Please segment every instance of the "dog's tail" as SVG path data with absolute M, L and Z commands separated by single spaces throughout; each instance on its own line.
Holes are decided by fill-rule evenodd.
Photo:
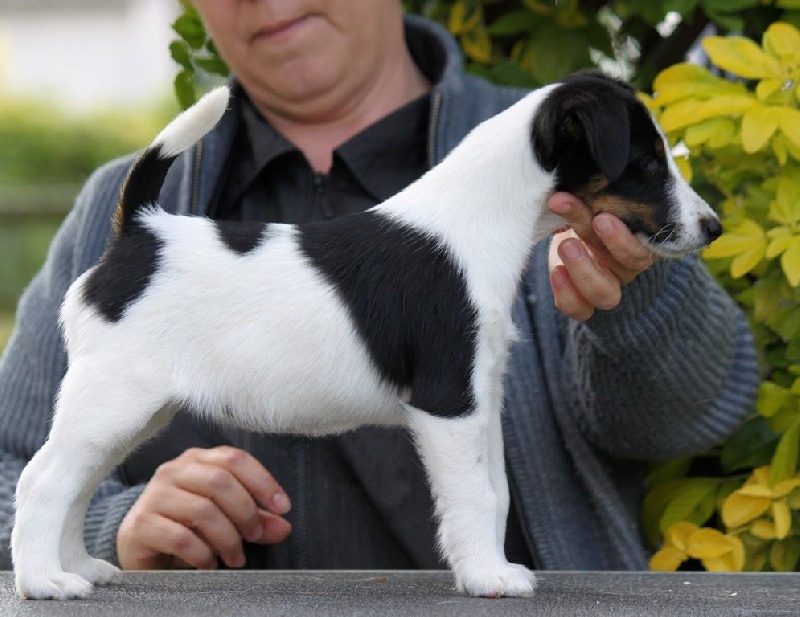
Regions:
M 230 95 L 228 86 L 222 86 L 213 90 L 204 96 L 194 105 L 177 116 L 153 141 L 139 156 L 130 170 L 123 186 L 113 220 L 114 235 L 118 237 L 126 232 L 131 226 L 136 213 L 143 207 L 156 203 L 167 172 L 175 158 L 198 141 L 216 125 L 227 108 Z

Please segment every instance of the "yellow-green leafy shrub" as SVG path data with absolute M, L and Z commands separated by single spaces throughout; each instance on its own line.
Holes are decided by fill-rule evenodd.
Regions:
M 706 457 L 664 465 L 652 475 L 644 510 L 646 531 L 652 542 L 663 540 L 650 565 L 655 569 L 672 571 L 691 558 L 709 570 L 795 570 L 800 560 L 800 475 L 797 468 L 800 439 L 800 108 L 800 32 L 790 24 L 777 22 L 768 27 L 760 44 L 744 37 L 707 37 L 702 44 L 715 70 L 680 63 L 661 72 L 653 83 L 654 97 L 646 98 L 672 142 L 685 145 L 689 158 L 679 160 L 682 170 L 723 215 L 724 234 L 703 253 L 710 267 L 750 315 L 764 373 L 754 414 L 724 445 Z

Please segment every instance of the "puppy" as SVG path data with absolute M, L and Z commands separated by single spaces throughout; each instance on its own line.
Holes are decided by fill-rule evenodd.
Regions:
M 171 123 L 135 161 L 121 194 L 110 242 L 99 263 L 77 279 L 66 294 L 61 317 L 70 362 L 58 394 L 50 437 L 23 472 L 18 485 L 12 547 L 17 591 L 22 598 L 83 598 L 95 585 L 118 580 L 118 568 L 87 555 L 81 531 L 88 504 L 98 484 L 131 450 L 170 421 L 179 405 L 202 417 L 258 431 L 320 435 L 350 430 L 363 425 L 405 425 L 412 431 L 434 495 L 441 551 L 454 571 L 457 588 L 473 596 L 527 596 L 535 587 L 535 576 L 522 566 L 507 563 L 503 550 L 509 496 L 505 474 L 500 417 L 506 361 L 514 330 L 510 308 L 533 245 L 565 224 L 544 205 L 554 190 L 578 194 L 594 212 L 610 211 L 619 216 L 653 253 L 672 258 L 700 248 L 721 233 L 717 217 L 683 180 L 670 157 L 666 140 L 630 87 L 599 74 L 580 74 L 535 92 L 473 130 L 443 162 L 395 197 L 364 213 L 301 226 L 257 223 L 240 224 L 166 214 L 155 202 L 170 163 L 214 126 L 228 105 L 228 89 L 216 89 Z

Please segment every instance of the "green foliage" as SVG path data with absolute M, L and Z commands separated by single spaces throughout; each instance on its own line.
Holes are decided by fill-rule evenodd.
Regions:
M 3 258 L 0 262 L 0 314 L 13 311 L 20 294 L 24 288 L 41 266 L 52 238 L 61 220 L 61 214 L 7 221 L 0 217 L 0 244 Z M 72 203 L 65 199 L 65 207 Z
M 723 215 L 724 235 L 703 253 L 713 271 L 749 314 L 761 356 L 763 378 L 754 414 L 719 450 L 704 457 L 704 467 L 716 470 L 716 476 L 701 481 L 718 483 L 710 508 L 700 502 L 690 466 L 676 477 L 660 473 L 651 478 L 644 523 L 651 541 L 663 535 L 664 543 L 651 564 L 658 569 L 673 569 L 683 561 L 676 559 L 686 535 L 669 531 L 676 525 L 692 524 L 716 531 L 715 548 L 741 552 L 741 559 L 729 560 L 722 569 L 777 570 L 794 569 L 800 557 L 800 477 L 797 471 L 800 454 L 800 173 L 800 31 L 786 22 L 775 22 L 767 28 L 760 42 L 738 36 L 705 38 L 702 45 L 715 67 L 740 79 L 729 82 L 702 67 L 680 63 L 663 70 L 654 81 L 654 96 L 646 99 L 673 143 L 685 144 L 690 156 L 678 162 L 683 171 Z M 683 550 L 683 558 L 694 557 Z
M 535 87 L 552 82 L 578 69 L 613 62 L 616 69 L 645 91 L 649 91 L 653 77 L 664 68 L 682 60 L 707 25 L 712 24 L 723 34 L 732 31 L 753 37 L 759 36 L 769 24 L 779 19 L 792 23 L 800 23 L 800 0 L 404 0 L 407 12 L 428 16 L 447 26 L 458 39 L 466 57 L 468 70 L 485 76 L 496 83 L 526 87 Z M 180 0 L 184 11 L 172 25 L 177 37 L 170 46 L 172 57 L 182 67 L 175 81 L 176 96 L 184 108 L 194 102 L 199 91 L 228 72 L 194 9 L 187 0 Z
M 7 311 L 0 311 L 0 352 L 1 354 L 10 336 L 14 321 L 13 314 Z
M 187 0 L 180 0 L 184 11 L 171 26 L 178 37 L 169 46 L 171 57 L 181 68 L 174 81 L 175 92 L 179 103 L 184 110 L 197 101 L 199 91 L 210 76 L 227 77 L 228 68 L 220 57 L 213 42 L 206 32 L 205 28 L 196 11 Z
M 0 186 L 55 184 L 79 184 L 97 167 L 113 158 L 141 147 L 148 142 L 171 112 L 164 112 L 141 114 L 114 112 L 79 118 L 69 117 L 52 106 L 42 102 L 0 99 L 0 162 Z
M 25 285 L 41 266 L 49 243 L 61 219 L 71 206 L 79 187 L 93 170 L 111 159 L 139 148 L 149 142 L 175 110 L 172 104 L 162 110 L 143 112 L 107 112 L 79 118 L 68 116 L 45 102 L 0 99 L 0 244 L 0 311 L 12 311 Z

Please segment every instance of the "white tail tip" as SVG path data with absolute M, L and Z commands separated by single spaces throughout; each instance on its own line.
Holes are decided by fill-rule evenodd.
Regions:
M 176 156 L 193 145 L 216 125 L 228 107 L 230 96 L 230 89 L 226 86 L 221 86 L 207 93 L 195 104 L 180 114 L 165 128 L 156 136 L 150 147 L 160 147 L 160 155 L 165 158 Z

